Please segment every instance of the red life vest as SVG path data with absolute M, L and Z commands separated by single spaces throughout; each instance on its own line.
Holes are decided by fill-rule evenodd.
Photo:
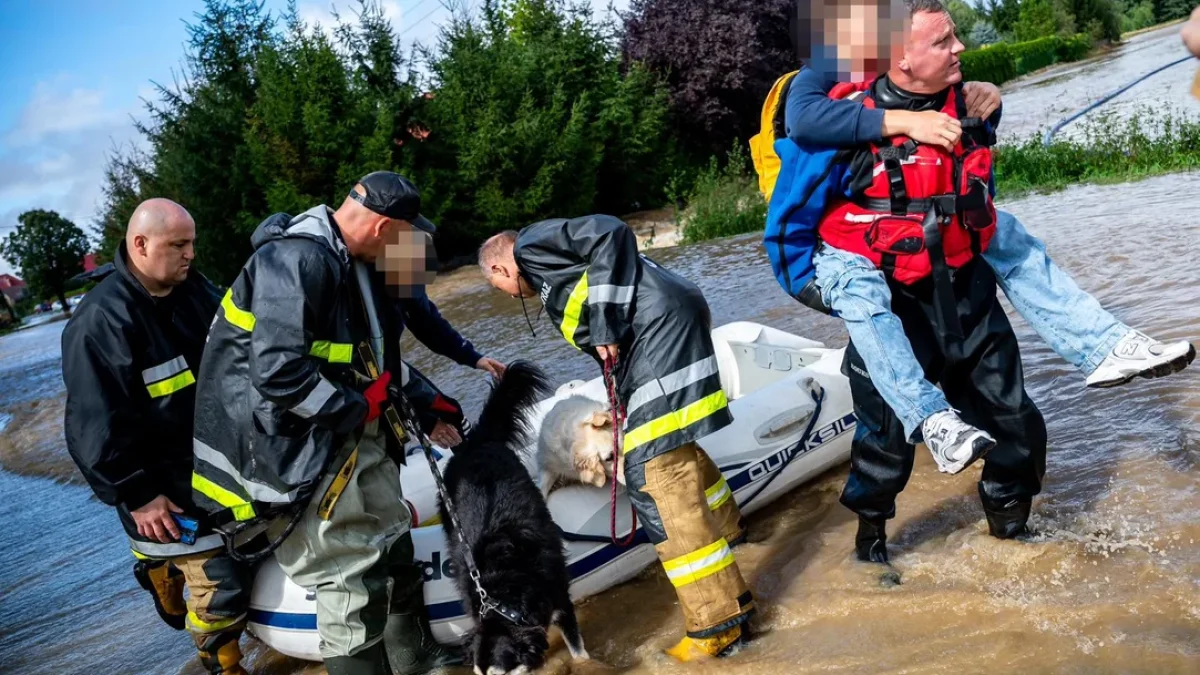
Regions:
M 839 198 L 827 210 L 818 228 L 821 239 L 832 246 L 865 256 L 900 283 L 911 284 L 930 276 L 932 269 L 923 222 L 926 214 L 936 201 L 940 216 L 941 248 L 950 269 L 960 267 L 986 249 L 995 231 L 996 213 L 989 192 L 993 139 L 979 119 L 966 117 L 960 90 L 951 88 L 942 112 L 963 121 L 963 135 L 951 154 L 938 147 L 919 144 L 906 137 L 892 137 L 870 147 L 874 157 L 873 177 L 868 187 L 849 199 Z M 830 91 L 831 98 L 850 98 L 861 92 L 861 103 L 874 109 L 868 84 L 839 84 Z

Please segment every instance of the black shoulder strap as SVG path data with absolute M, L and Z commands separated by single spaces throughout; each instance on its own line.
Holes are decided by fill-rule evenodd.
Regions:
M 798 73 L 798 72 L 789 77 L 784 84 L 779 94 L 776 105 L 772 126 L 775 139 L 780 139 L 787 136 L 786 123 L 786 115 L 787 101 L 791 87 Z

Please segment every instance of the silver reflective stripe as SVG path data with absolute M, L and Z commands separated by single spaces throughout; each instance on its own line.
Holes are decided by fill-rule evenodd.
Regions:
M 634 298 L 636 288 L 632 286 L 601 285 L 593 286 L 588 286 L 588 300 L 589 304 L 613 303 L 614 304 L 629 304 Z
M 195 543 L 191 545 L 176 542 L 165 544 L 154 542 L 140 541 L 130 538 L 129 539 L 131 549 L 146 556 L 154 558 L 163 558 L 194 554 L 224 547 L 224 542 L 218 534 L 210 534 L 196 539 Z
M 194 456 L 202 460 L 231 477 L 246 493 L 254 501 L 269 503 L 291 503 L 294 497 L 292 493 L 285 494 L 263 484 L 245 480 L 226 457 L 198 439 L 193 439 Z
M 306 398 L 297 405 L 291 408 L 291 412 L 307 419 L 319 413 L 321 408 L 338 392 L 329 381 L 323 377 L 321 377 L 318 384 Z
M 181 355 L 161 364 L 142 371 L 143 381 L 147 385 L 169 378 L 188 369 L 188 365 L 186 361 Z
M 627 408 L 627 415 L 631 414 L 641 406 L 654 400 L 680 390 L 718 372 L 716 356 L 711 356 L 650 382 L 638 388 L 630 398 Z

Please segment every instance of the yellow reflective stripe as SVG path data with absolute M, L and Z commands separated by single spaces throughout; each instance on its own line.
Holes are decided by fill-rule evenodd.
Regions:
M 707 501 L 711 510 L 717 510 L 729 500 L 732 495 L 731 491 L 723 475 L 717 483 L 705 491 Z
M 191 627 L 200 632 L 207 633 L 219 632 L 228 628 L 242 621 L 246 617 L 241 616 L 230 618 L 222 618 L 212 622 L 207 622 L 200 619 L 198 615 L 193 612 L 189 611 L 187 615 L 187 622 Z
M 734 563 L 734 557 L 725 539 L 722 538 L 712 544 L 703 548 L 671 560 L 663 562 L 663 567 L 669 579 L 674 586 L 678 587 L 693 583 L 716 573 L 728 567 Z
M 332 363 L 350 363 L 352 359 L 353 345 L 349 344 L 333 343 L 329 341 L 315 341 L 309 353 L 313 356 L 324 359 Z
M 564 336 L 572 346 L 578 348 L 574 337 L 580 322 L 583 308 L 588 296 L 588 286 L 587 273 L 586 270 L 569 296 L 565 307 L 561 330 Z
M 136 559 L 141 560 L 151 560 L 153 559 L 131 548 L 131 552 Z
M 232 492 L 216 484 L 199 474 L 193 472 L 192 479 L 192 488 L 221 505 L 231 509 L 235 520 L 242 521 L 253 519 L 256 515 L 252 505 Z
M 224 311 L 225 319 L 231 324 L 249 332 L 253 331 L 256 321 L 255 317 L 251 312 L 240 309 L 233 303 L 232 296 L 232 288 L 227 291 L 222 301 L 221 305 Z
M 157 398 L 166 396 L 196 383 L 192 372 L 189 369 L 171 378 L 146 386 L 152 398 Z
M 628 454 L 640 446 L 655 440 L 675 431 L 683 429 L 727 407 L 728 403 L 724 391 L 718 391 L 695 402 L 644 424 L 628 432 L 625 436 L 624 454 Z

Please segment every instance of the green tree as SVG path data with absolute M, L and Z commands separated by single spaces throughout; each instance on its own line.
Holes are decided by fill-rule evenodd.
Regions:
M 1001 36 L 994 26 L 986 20 L 981 20 L 976 22 L 971 32 L 970 40 L 976 48 L 997 43 L 1001 41 Z
M 1149 0 L 1145 0 L 1139 3 L 1129 2 L 1121 10 L 1121 32 L 1131 32 L 1152 26 L 1157 23 L 1153 3 Z
M 970 43 L 974 27 L 981 17 L 976 9 L 970 4 L 964 0 L 949 0 L 946 5 L 955 24 L 957 36 Z M 967 46 L 977 46 L 972 43 Z
M 1075 29 L 1091 36 L 1096 41 L 1104 40 L 1118 42 L 1121 36 L 1121 24 L 1119 12 L 1112 0 L 1063 0 L 1068 11 L 1075 17 Z
M 543 218 L 597 211 L 619 212 L 631 206 L 661 200 L 671 155 L 665 93 L 658 81 L 639 67 L 622 76 L 618 54 L 603 37 L 587 7 L 571 7 L 554 0 L 516 0 L 502 6 L 491 0 L 484 1 L 481 21 L 456 20 L 442 31 L 437 47 L 427 54 L 436 89 L 421 100 L 418 116 L 429 132 L 428 141 L 412 145 L 404 164 L 414 166 L 431 216 L 441 224 L 438 249 L 469 252 L 483 235 Z
M 21 274 L 33 293 L 42 298 L 58 298 L 69 316 L 70 310 L 66 300 L 66 286 L 69 279 L 83 270 L 83 259 L 89 248 L 87 237 L 82 229 L 54 211 L 32 210 L 21 214 L 18 219 L 19 224 L 15 231 L 0 242 L 0 253 L 15 266 L 21 270 Z
M 147 179 L 147 173 L 144 167 L 146 160 L 135 148 L 124 152 L 117 150 L 108 155 L 103 190 L 103 206 L 95 224 L 95 231 L 99 238 L 100 245 L 97 251 L 97 263 L 101 264 L 113 260 L 118 245 L 124 238 L 129 220 L 137 206 L 144 198 L 141 186 Z
M 1197 5 L 1196 0 L 1151 0 L 1155 18 L 1159 22 L 1164 22 L 1186 17 L 1194 10 Z
M 1021 0 L 987 0 L 982 12 L 996 29 L 1003 35 L 1007 35 L 1013 31 L 1020 17 Z
M 1069 0 L 1025 0 L 1021 3 L 1019 17 L 1013 29 L 1014 38 L 1018 41 L 1029 41 L 1054 35 L 1069 37 L 1076 32 L 1076 20 L 1068 5 Z
M 231 282 L 250 253 L 249 237 L 266 212 L 266 198 L 256 181 L 246 141 L 249 114 L 257 95 L 257 59 L 262 50 L 273 42 L 273 22 L 259 0 L 205 0 L 205 9 L 188 28 L 189 36 L 182 77 L 175 87 L 157 86 L 159 101 L 148 104 L 151 121 L 139 127 L 152 149 L 146 179 L 140 187 L 148 194 L 173 199 L 189 210 L 198 225 L 197 266 L 221 284 Z

